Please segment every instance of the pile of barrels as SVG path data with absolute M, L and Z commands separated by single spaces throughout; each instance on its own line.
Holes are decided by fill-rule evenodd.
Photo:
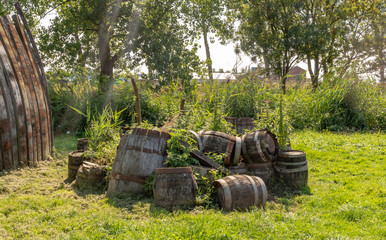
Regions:
M 213 182 L 219 206 L 226 210 L 243 209 L 253 206 L 264 207 L 268 197 L 266 183 L 274 174 L 290 186 L 306 185 L 308 176 L 307 163 L 304 152 L 298 151 L 291 151 L 279 152 L 278 142 L 273 134 L 267 130 L 263 129 L 246 133 L 241 138 L 214 131 L 188 132 L 195 140 L 197 148 L 204 154 L 213 153 L 224 154 L 223 164 L 229 171 L 231 175 Z M 194 197 L 197 191 L 197 184 L 191 167 L 177 168 L 163 168 L 167 157 L 167 142 L 170 138 L 169 133 L 161 131 L 136 128 L 130 133 L 126 133 L 121 139 L 113 165 L 108 188 L 108 193 L 124 192 L 129 193 L 143 193 L 146 180 L 155 171 L 153 190 L 154 199 L 156 205 L 167 207 L 177 205 L 194 206 Z

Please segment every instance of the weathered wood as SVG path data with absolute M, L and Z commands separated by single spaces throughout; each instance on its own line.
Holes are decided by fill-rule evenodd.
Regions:
M 144 191 L 143 186 L 146 178 L 154 172 L 156 168 L 161 168 L 165 162 L 167 155 L 166 151 L 167 147 L 167 141 L 171 136 L 167 133 L 154 130 L 150 130 L 138 128 L 134 128 L 131 133 L 126 133 L 121 139 L 113 165 L 108 188 L 108 193 L 117 192 L 139 193 Z
M 308 164 L 306 159 L 306 155 L 304 152 L 295 150 L 288 150 L 290 151 L 281 152 L 278 157 L 275 163 L 275 171 L 278 178 L 283 180 L 283 182 L 290 186 L 306 186 L 308 181 Z
M 269 163 L 255 163 L 249 164 L 247 165 L 248 169 L 252 174 L 253 175 L 259 177 L 266 183 L 267 183 L 269 179 L 270 179 L 274 172 L 272 162 L 267 162 Z
M 199 133 L 202 143 L 202 153 L 215 153 L 219 154 L 223 153 L 226 154 L 225 160 L 224 164 L 227 166 L 232 165 L 237 166 L 239 161 L 241 149 L 241 142 L 240 138 L 231 136 L 221 132 L 211 131 L 201 131 Z
M 77 139 L 77 150 L 81 150 L 83 151 L 88 150 L 89 144 L 89 139 L 87 138 L 79 138 L 81 139 Z
M 154 202 L 156 206 L 170 207 L 179 205 L 184 206 L 193 206 L 195 203 L 195 196 L 198 190 L 198 187 L 191 168 L 189 167 L 183 167 L 179 168 L 157 168 L 155 174 L 153 189 Z
M 253 118 L 245 117 L 238 118 L 234 117 L 225 117 L 225 120 L 233 125 L 234 128 L 238 134 L 245 134 L 245 130 L 253 130 L 255 127 L 254 119 Z
M 135 98 L 135 104 L 137 116 L 137 122 L 139 126 L 142 122 L 141 108 L 140 103 L 140 98 L 139 91 L 136 84 L 134 77 L 131 76 L 130 78 L 133 86 Z
M 84 151 L 82 151 L 76 150 L 78 151 L 73 151 L 69 153 L 68 160 L 68 180 L 72 181 L 75 180 L 77 173 L 77 172 L 79 168 L 82 164 L 84 160 L 83 155 Z
M 247 163 L 263 163 L 272 162 L 276 157 L 279 151 L 279 146 L 277 141 L 274 135 L 269 131 L 265 129 L 244 134 L 242 138 L 242 154 Z
M 222 209 L 227 211 L 232 210 L 240 210 L 247 209 L 253 206 L 260 207 L 264 207 L 267 201 L 268 195 L 265 183 L 259 177 L 243 175 L 236 175 L 232 176 L 228 176 L 224 178 L 215 181 L 213 185 L 215 189 L 217 201 Z
M 80 165 L 80 166 L 77 172 L 76 177 L 76 185 L 84 187 L 85 186 L 93 186 L 93 187 L 104 184 L 105 180 L 106 174 L 105 166 L 103 166 L 93 163 L 85 161 Z

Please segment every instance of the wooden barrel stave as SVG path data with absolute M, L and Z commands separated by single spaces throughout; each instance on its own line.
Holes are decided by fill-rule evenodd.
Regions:
M 277 142 L 275 136 L 267 130 L 264 129 L 252 132 L 251 132 L 242 136 L 242 154 L 247 163 L 265 163 L 272 162 L 276 157 L 279 151 L 279 147 Z
M 275 163 L 275 167 L 276 175 L 286 183 L 290 186 L 303 186 L 307 185 L 308 179 L 308 164 L 305 153 L 301 151 L 294 150 L 291 150 L 280 153 Z
M 248 169 L 252 174 L 253 175 L 261 178 L 266 184 L 268 181 L 274 173 L 274 171 L 273 166 L 271 162 L 267 162 L 269 163 L 258 164 L 254 163 L 250 164 L 247 165 Z

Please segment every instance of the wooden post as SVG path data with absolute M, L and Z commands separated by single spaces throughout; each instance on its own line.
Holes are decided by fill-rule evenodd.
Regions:
M 135 104 L 136 108 L 137 118 L 138 125 L 141 125 L 142 122 L 141 111 L 140 103 L 139 92 L 136 84 L 135 81 L 134 77 L 130 76 L 131 80 L 134 89 L 135 99 Z

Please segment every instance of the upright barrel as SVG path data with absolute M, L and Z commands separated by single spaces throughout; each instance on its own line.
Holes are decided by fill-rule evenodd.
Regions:
M 143 186 L 147 177 L 151 175 L 157 168 L 162 168 L 167 156 L 167 142 L 170 137 L 168 133 L 155 130 L 151 130 L 139 128 L 134 128 L 131 133 L 127 133 L 121 138 L 111 172 L 108 190 L 109 193 L 117 192 L 136 193 L 140 193 L 144 192 Z
M 305 152 L 296 150 L 289 150 L 279 154 L 277 159 L 275 163 L 275 169 L 277 177 L 281 179 L 290 186 L 303 186 L 307 185 L 308 179 L 308 165 Z
M 231 136 L 221 132 L 213 131 L 200 131 L 199 133 L 202 145 L 202 153 L 224 153 L 226 156 L 224 160 L 224 165 L 229 166 L 231 165 L 236 166 L 238 165 L 241 153 L 241 140 L 239 137 Z
M 155 174 L 153 189 L 154 202 L 156 206 L 170 207 L 175 206 L 193 206 L 195 203 L 195 198 L 198 188 L 195 178 L 193 175 L 192 168 L 188 167 L 181 167 L 177 168 L 157 168 Z
M 259 207 L 264 207 L 267 201 L 268 196 L 267 189 L 265 184 L 261 178 L 255 176 L 241 175 L 233 175 L 217 180 L 213 184 L 215 189 L 216 195 L 217 200 L 221 208 L 228 211 L 241 209 L 239 210 L 247 209 L 254 206 Z
M 276 157 L 279 151 L 279 146 L 277 141 L 275 135 L 266 129 L 255 131 L 246 134 L 242 136 L 242 155 L 247 163 L 265 163 L 272 162 Z

